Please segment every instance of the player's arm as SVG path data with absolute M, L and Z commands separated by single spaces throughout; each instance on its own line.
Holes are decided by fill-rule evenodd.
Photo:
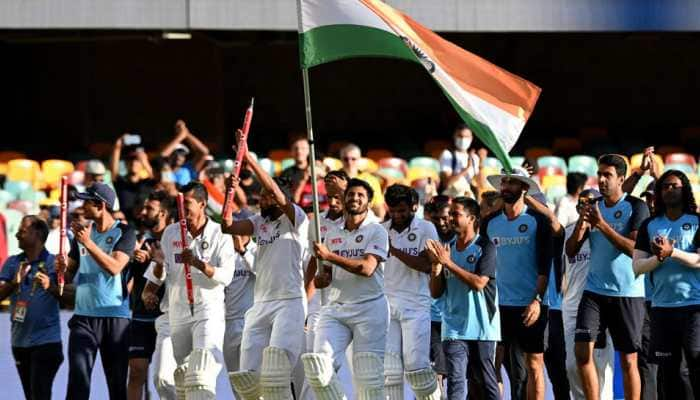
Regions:
M 554 236 L 563 235 L 564 231 L 563 227 L 559 221 L 555 213 L 545 204 L 543 204 L 530 195 L 526 195 L 524 199 L 527 206 L 544 215 L 546 219 L 549 223 Z
M 148 310 L 152 310 L 156 308 L 160 301 L 157 294 L 160 287 L 164 282 L 165 277 L 163 265 L 162 263 L 152 262 L 143 275 L 146 280 L 146 284 L 141 295 L 141 299 Z
M 698 229 L 693 239 L 693 243 L 696 248 L 696 252 L 689 252 L 673 247 L 673 243 L 668 243 L 668 239 L 662 239 L 658 245 L 659 251 L 665 254 L 670 254 L 668 257 L 690 268 L 700 268 L 700 229 Z
M 581 248 L 583 243 L 587 240 L 590 230 L 590 226 L 588 222 L 586 222 L 583 215 L 581 215 L 574 228 L 573 232 L 570 237 L 566 240 L 565 247 L 565 252 L 568 257 L 572 257 L 576 256 L 579 252 Z
M 340 267 L 351 273 L 365 277 L 369 277 L 373 275 L 377 267 L 382 260 L 378 255 L 367 253 L 360 259 L 352 259 L 340 256 L 332 252 L 324 245 L 322 243 L 316 242 L 314 246 L 315 253 L 317 258 L 327 261 Z
M 293 204 L 290 199 L 287 198 L 273 179 L 256 161 L 252 156 L 250 152 L 246 151 L 245 154 L 245 158 L 253 170 L 254 173 L 258 178 L 261 184 L 265 189 L 273 194 L 275 201 L 292 223 L 292 225 L 296 226 L 296 212 Z
M 3 266 L 0 270 L 0 300 L 3 300 L 11 295 L 16 290 L 19 285 L 17 278 L 19 265 L 14 261 L 16 257 L 11 257 L 6 260 Z
M 633 269 L 636 276 L 652 271 L 660 265 L 661 263 L 658 258 L 653 252 L 651 246 L 651 242 L 648 231 L 648 225 L 650 220 L 648 220 L 643 223 L 638 232 L 633 253 Z
M 398 258 L 399 260 L 410 268 L 417 271 L 425 273 L 430 273 L 432 268 L 429 260 L 426 254 L 426 251 L 424 250 L 419 254 L 415 256 L 409 254 L 401 250 L 390 245 L 390 255 Z
M 122 231 L 122 235 L 115 245 L 111 255 L 102 250 L 90 237 L 92 225 L 86 227 L 74 223 L 72 228 L 76 238 L 93 258 L 102 269 L 111 275 L 115 276 L 121 273 L 128 263 L 135 247 L 136 241 L 134 230 L 127 228 Z
M 444 274 L 442 272 L 442 265 L 438 263 L 431 263 L 431 269 L 429 285 L 430 290 L 432 298 L 438 298 L 443 295 L 446 289 L 446 283 Z

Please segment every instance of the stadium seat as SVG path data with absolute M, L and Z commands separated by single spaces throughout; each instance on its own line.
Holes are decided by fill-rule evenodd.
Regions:
M 567 190 L 565 185 L 554 185 L 556 186 L 549 187 L 546 191 L 546 197 L 549 202 L 553 204 L 557 204 L 559 200 L 567 194 Z
M 359 167 L 360 171 L 372 173 L 376 172 L 379 168 L 378 164 L 373 160 L 364 157 L 359 160 Z
M 540 158 L 541 157 L 551 155 L 553 154 L 552 149 L 543 147 L 532 147 L 525 150 L 525 157 L 529 159 L 535 160 Z
M 565 173 L 560 168 L 553 166 L 546 166 L 538 169 L 537 174 L 537 176 L 541 179 L 542 177 L 549 176 L 565 176 Z
M 544 156 L 537 159 L 537 164 L 538 168 L 551 167 L 556 167 L 561 171 L 564 176 L 567 172 L 567 167 L 566 162 L 563 158 L 555 156 Z
M 28 189 L 19 194 L 18 200 L 27 201 L 38 205 L 39 202 L 47 197 L 43 191 L 36 191 L 32 189 Z
M 552 149 L 554 154 L 565 155 L 571 155 L 580 153 L 583 149 L 582 143 L 579 138 L 561 137 L 556 137 L 553 141 L 552 145 Z
M 665 157 L 666 155 L 674 153 L 681 153 L 685 152 L 685 148 L 675 145 L 663 145 L 656 149 L 656 153 L 661 155 Z
M 286 158 L 290 157 L 290 151 L 287 149 L 273 149 L 268 152 L 268 158 L 274 161 L 280 161 Z
M 432 139 L 434 140 L 429 140 L 425 142 L 424 147 L 424 152 L 434 158 L 439 159 L 441 153 L 446 149 L 452 149 L 452 142 L 447 140 L 441 139 Z
M 597 172 L 598 168 L 596 159 L 590 156 L 586 155 L 578 155 L 570 157 L 568 165 L 568 172 L 578 172 L 583 173 L 590 177 L 597 176 Z
M 510 158 L 511 160 L 511 164 L 513 167 L 518 166 L 522 166 L 523 162 L 525 161 L 525 157 L 519 156 L 511 156 Z M 500 174 L 500 169 L 499 172 Z
M 11 181 L 7 180 L 4 185 L 4 190 L 12 194 L 15 199 L 19 198 L 20 194 L 25 191 L 32 187 L 31 183 L 24 181 Z
M 687 164 L 691 166 L 694 171 L 697 167 L 696 158 L 690 154 L 684 153 L 674 153 L 666 155 L 665 159 L 665 163 L 674 164 L 682 163 Z
M 1 176 L 5 176 L 7 173 L 8 167 L 6 162 L 0 162 L 0 174 Z
M 49 188 L 60 187 L 60 180 L 62 176 L 71 173 L 74 169 L 73 164 L 69 161 L 64 160 L 50 159 L 42 162 L 41 166 L 44 181 Z
M 542 177 L 541 182 L 541 186 L 543 190 L 547 191 L 549 188 L 557 186 L 566 186 L 566 176 L 560 175 L 547 175 Z
M 275 166 L 274 161 L 268 158 L 263 158 L 258 160 L 258 163 L 265 172 L 272 176 L 275 176 Z
M 664 171 L 673 170 L 678 170 L 686 174 L 688 174 L 695 173 L 695 169 L 691 166 L 687 164 L 683 163 L 666 163 Z
M 418 167 L 413 167 L 409 168 L 406 180 L 408 183 L 412 183 L 417 180 L 430 178 L 434 181 L 438 181 L 439 177 L 438 172 L 431 168 L 416 166 Z
M 27 159 L 16 159 L 8 162 L 8 169 L 6 179 L 12 181 L 24 181 L 33 183 L 40 178 L 40 169 L 39 165 L 36 161 Z
M 338 170 L 342 169 L 343 165 L 342 166 L 342 161 L 336 158 L 330 157 L 326 157 L 323 159 L 323 163 L 328 166 L 330 170 Z
M 388 150 L 384 149 L 368 149 L 365 156 L 368 158 L 378 162 L 382 159 L 386 158 L 390 158 L 394 157 L 394 153 Z
M 11 193 L 5 190 L 0 190 L 0 209 L 5 209 L 8 203 L 14 200 L 15 196 Z
M 494 157 L 486 157 L 481 165 L 482 169 L 484 167 L 491 167 L 499 169 L 499 170 L 503 168 L 501 161 Z
M 406 161 L 400 158 L 389 157 L 391 158 L 383 158 L 378 161 L 379 168 L 393 168 L 398 170 L 402 172 L 405 176 L 408 171 L 408 165 Z
M 687 174 L 686 174 L 691 184 L 696 184 L 700 183 L 700 176 L 697 175 L 699 174 L 693 173 L 689 173 Z
M 644 154 L 642 153 L 638 153 L 633 155 L 630 159 L 630 168 L 633 170 L 639 168 L 641 164 Z M 664 171 L 664 162 L 662 157 L 656 153 L 653 157 L 659 171 Z
M 27 158 L 26 154 L 20 152 L 12 151 L 0 151 L 0 162 L 8 162 L 15 159 L 25 159 Z
M 223 168 L 226 173 L 229 173 L 233 171 L 234 164 L 234 160 L 230 159 L 221 159 L 217 160 L 218 164 Z
M 283 171 L 289 167 L 290 167 L 296 164 L 293 158 L 286 158 L 282 160 L 281 159 L 280 166 L 282 171 Z
M 374 174 L 387 181 L 393 183 L 403 183 L 405 176 L 402 171 L 395 168 L 388 167 L 384 167 L 377 170 Z
M 441 172 L 440 171 L 440 165 L 438 160 L 431 157 L 415 157 L 409 161 L 409 169 L 411 168 L 420 167 L 427 168 L 431 169 L 437 173 Z

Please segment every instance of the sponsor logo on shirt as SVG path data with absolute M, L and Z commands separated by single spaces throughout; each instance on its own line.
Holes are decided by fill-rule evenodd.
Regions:
M 418 248 L 399 248 L 399 250 L 409 255 L 414 256 L 418 256 L 419 253 Z M 377 247 L 379 246 L 374 246 Z
M 268 239 L 260 239 L 258 242 L 258 246 L 262 246 L 269 245 L 275 242 L 280 236 L 280 232 L 276 232 L 275 234 Z
M 237 278 L 246 277 L 252 274 L 251 273 L 251 272 L 247 270 L 243 270 L 237 269 L 234 273 L 234 279 Z
M 415 233 L 410 233 L 408 236 L 408 240 L 411 241 L 415 241 L 417 236 L 416 235 Z
M 528 226 L 526 224 L 522 224 L 518 227 L 518 231 L 522 233 L 526 232 L 528 230 Z
M 363 240 L 364 239 L 363 235 L 358 235 L 355 239 L 356 243 L 361 243 Z
M 568 261 L 571 265 L 572 264 L 579 262 L 588 261 L 590 260 L 590 253 L 579 253 L 572 257 L 568 257 L 567 255 Z
M 181 248 L 183 247 L 182 242 L 181 240 L 176 240 L 172 241 L 172 246 L 176 248 Z
M 359 258 L 364 256 L 365 250 L 363 249 L 342 249 L 340 250 L 335 250 L 333 251 L 335 254 L 345 258 Z
M 524 236 L 517 236 L 515 237 L 494 237 L 492 240 L 495 246 L 499 247 L 500 246 L 509 246 L 526 245 L 530 245 L 530 237 Z
M 342 238 L 333 238 L 330 243 L 333 244 L 342 244 Z

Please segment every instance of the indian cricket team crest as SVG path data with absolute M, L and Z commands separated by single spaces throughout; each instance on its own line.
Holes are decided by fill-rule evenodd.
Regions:
M 476 262 L 476 258 L 475 255 L 472 254 L 467 257 L 467 262 L 471 264 L 474 264 Z
M 518 227 L 518 231 L 522 233 L 525 233 L 528 229 L 528 228 L 527 224 L 522 224 Z
M 209 247 L 209 243 L 207 241 L 203 241 L 201 244 L 201 249 L 204 250 L 208 249 Z
M 358 235 L 355 239 L 356 243 L 361 243 L 363 240 L 364 239 L 363 235 Z
M 615 218 L 618 219 L 622 216 L 622 212 L 623 211 L 619 210 L 615 212 L 614 215 Z
M 685 223 L 682 225 L 682 229 L 685 231 L 687 231 L 691 229 L 691 224 L 689 223 Z
M 111 236 L 109 236 L 108 238 L 107 236 L 106 243 L 108 244 L 112 244 L 114 240 L 115 239 Z
M 417 236 L 416 235 L 415 233 L 410 233 L 408 236 L 408 240 L 412 242 L 413 241 L 415 241 Z

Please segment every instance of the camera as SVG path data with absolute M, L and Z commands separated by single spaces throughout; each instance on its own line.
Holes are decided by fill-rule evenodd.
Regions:
M 141 143 L 141 136 L 137 134 L 125 134 L 123 137 L 123 145 L 126 146 L 139 146 Z

